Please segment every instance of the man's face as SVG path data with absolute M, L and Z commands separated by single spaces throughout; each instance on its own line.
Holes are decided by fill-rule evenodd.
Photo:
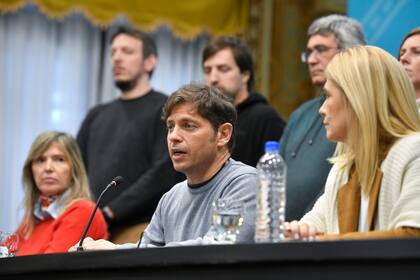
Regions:
M 235 61 L 231 48 L 226 48 L 219 51 L 205 61 L 203 65 L 204 75 L 205 80 L 207 85 L 215 86 L 221 90 L 225 93 L 229 95 L 234 99 L 238 96 L 237 95 L 245 90 L 247 93 L 247 83 L 250 77 L 248 72 L 242 73 L 239 68 Z
M 115 37 L 112 43 L 112 66 L 113 76 L 116 83 L 121 82 L 130 82 L 137 81 L 140 76 L 147 73 L 145 67 L 143 55 L 143 45 L 141 41 L 137 38 L 130 36 L 126 34 L 120 34 Z
M 315 34 L 309 38 L 307 45 L 307 49 L 310 53 L 307 60 L 309 71 L 311 78 L 313 84 L 320 87 L 325 83 L 326 79 L 325 74 L 325 70 L 328 64 L 332 59 L 339 51 L 336 40 L 335 35 L 333 34 L 325 35 Z
M 184 173 L 190 182 L 201 182 L 208 170 L 215 161 L 220 144 L 218 140 L 218 133 L 215 132 L 210 122 L 199 114 L 197 110 L 196 105 L 190 102 L 184 102 L 174 107 L 167 119 L 167 141 L 169 153 L 175 170 Z

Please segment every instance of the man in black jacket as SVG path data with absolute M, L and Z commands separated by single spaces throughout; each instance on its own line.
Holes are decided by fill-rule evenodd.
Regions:
M 166 142 L 166 129 L 165 124 L 161 119 L 162 108 L 167 99 L 166 95 L 152 89 L 149 81 L 156 64 L 157 56 L 156 46 L 152 38 L 146 34 L 128 27 L 122 27 L 112 36 L 112 69 L 116 86 L 122 91 L 119 98 L 111 102 L 97 106 L 90 110 L 82 124 L 77 137 L 87 170 L 91 189 L 96 199 L 103 189 L 115 176 L 120 175 L 124 178 L 124 182 L 116 188 L 110 189 L 104 196 L 101 202 L 102 211 L 108 223 L 112 240 L 120 242 L 136 241 L 141 231 L 140 227 L 134 227 L 134 236 L 124 240 L 117 239 L 122 230 L 137 224 L 149 222 L 160 198 L 167 191 L 177 182 L 184 178 L 175 172 L 169 157 Z
M 204 49 L 202 59 L 205 80 L 208 85 L 216 86 L 232 98 L 237 109 L 238 116 L 235 147 L 231 157 L 249 165 L 256 166 L 257 162 L 264 152 L 264 146 L 265 142 L 271 140 L 278 141 L 282 134 L 285 122 L 273 108 L 269 105 L 267 101 L 262 95 L 252 92 L 254 81 L 254 76 L 253 61 L 251 53 L 247 45 L 237 37 L 220 37 L 212 40 Z

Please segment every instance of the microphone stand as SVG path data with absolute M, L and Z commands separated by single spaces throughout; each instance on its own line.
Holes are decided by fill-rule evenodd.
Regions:
M 76 250 L 78 252 L 84 251 L 83 244 L 83 242 L 87 234 L 88 229 L 89 229 L 96 212 L 99 206 L 99 203 L 101 199 L 104 194 L 111 186 L 118 185 L 122 179 L 122 177 L 118 178 L 117 176 L 110 184 L 109 183 L 106 187 L 102 192 L 97 200 L 96 205 L 93 211 L 82 235 L 82 237 Z
M 144 232 L 143 230 L 140 235 L 140 236 L 139 240 L 137 244 L 137 248 L 139 248 L 140 247 Z

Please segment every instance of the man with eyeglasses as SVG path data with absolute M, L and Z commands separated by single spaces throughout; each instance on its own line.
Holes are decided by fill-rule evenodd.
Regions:
M 281 140 L 281 153 L 287 164 L 287 189 L 286 220 L 299 220 L 304 214 L 310 210 L 317 199 L 324 191 L 325 182 L 331 166 L 327 159 L 333 155 L 335 148 L 335 144 L 327 140 L 322 118 L 318 111 L 325 98 L 321 91 L 320 96 L 308 101 L 295 110 L 290 117 Z M 321 89 L 326 80 L 324 72 L 328 64 L 339 51 L 353 46 L 366 44 L 360 23 L 353 19 L 342 15 L 329 15 L 315 20 L 308 29 L 308 40 L 306 50 L 302 52 L 301 59 L 303 63 L 307 63 L 312 83 Z

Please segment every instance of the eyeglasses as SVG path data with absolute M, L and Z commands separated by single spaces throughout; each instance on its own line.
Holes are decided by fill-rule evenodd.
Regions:
M 318 45 L 311 49 L 309 48 L 302 52 L 301 55 L 301 60 L 303 63 L 307 63 L 310 56 L 313 52 L 316 54 L 321 55 L 331 49 L 339 49 L 336 47 L 330 47 L 323 45 Z

